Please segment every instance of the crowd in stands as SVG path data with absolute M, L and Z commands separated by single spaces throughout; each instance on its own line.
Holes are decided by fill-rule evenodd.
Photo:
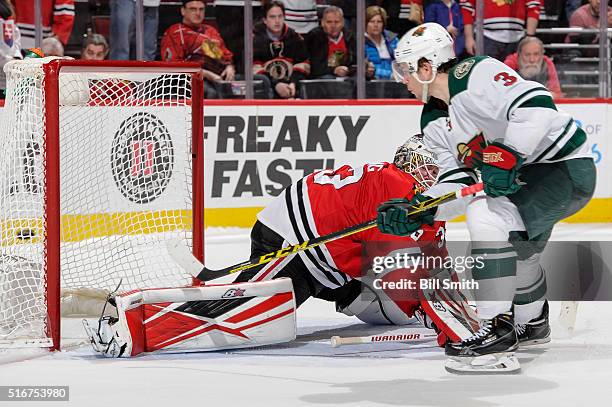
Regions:
M 301 98 L 301 84 L 314 80 L 345 82 L 353 86 L 357 68 L 355 27 L 356 21 L 355 1 L 348 0 L 253 0 L 253 72 L 259 98 Z M 160 27 L 160 8 L 166 0 L 143 0 L 143 18 L 144 60 L 195 61 L 201 64 L 206 82 L 205 98 L 227 97 L 223 83 L 244 80 L 244 37 L 243 32 L 244 0 L 180 0 L 174 25 Z M 461 59 L 476 54 L 474 25 L 476 0 L 366 0 L 365 23 L 365 72 L 368 81 L 391 81 L 394 52 L 399 38 L 410 29 L 423 22 L 435 22 L 442 25 L 455 40 L 455 52 Z M 528 79 L 537 81 L 547 86 L 556 97 L 563 96 L 553 58 L 546 55 L 544 43 L 534 35 L 547 0 L 485 0 L 483 28 L 484 54 L 501 60 Z M 101 33 L 89 31 L 82 43 L 80 57 L 84 59 L 134 60 L 135 0 L 89 0 L 97 3 L 107 3 L 110 16 L 107 38 Z M 0 30 L 3 34 L 0 44 L 0 68 L 9 60 L 21 57 L 35 45 L 34 0 L 0 0 Z M 75 0 L 42 0 L 42 50 L 45 55 L 63 56 L 75 22 Z M 561 12 L 570 27 L 599 28 L 599 0 L 550 0 L 562 5 Z M 570 34 L 565 37 L 567 43 L 598 43 L 598 37 Z M 597 50 L 584 50 L 583 56 L 597 56 Z M 612 27 L 612 7 L 608 7 L 607 20 Z M 5 88 L 4 75 L 0 71 L 0 89 Z M 205 14 L 212 9 L 215 17 Z

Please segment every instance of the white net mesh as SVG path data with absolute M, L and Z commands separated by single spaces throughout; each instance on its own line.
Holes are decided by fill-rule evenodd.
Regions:
M 81 71 L 77 68 L 62 70 L 59 75 L 60 125 L 61 289 L 87 288 L 113 290 L 121 280 L 121 291 L 147 287 L 188 285 L 192 280 L 168 257 L 164 242 L 169 238 L 183 237 L 190 243 L 192 220 L 191 186 L 192 178 L 191 152 L 192 114 L 190 74 L 127 70 L 106 68 L 98 72 L 90 67 Z M 14 61 L 6 65 L 7 97 L 0 121 L 0 346 L 46 341 L 47 307 L 45 291 L 47 272 L 45 216 L 47 184 L 44 158 L 47 138 L 55 135 L 45 133 L 45 101 L 43 64 L 53 58 Z

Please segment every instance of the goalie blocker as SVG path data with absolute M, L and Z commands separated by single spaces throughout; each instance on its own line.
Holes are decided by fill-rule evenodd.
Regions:
M 103 316 L 95 327 L 82 320 L 94 350 L 108 357 L 131 357 L 147 352 L 176 352 L 207 351 L 249 347 L 288 342 L 296 338 L 295 299 L 291 280 L 282 278 L 265 282 L 212 285 L 197 287 L 136 290 L 113 297 L 109 302 L 116 307 L 117 317 Z

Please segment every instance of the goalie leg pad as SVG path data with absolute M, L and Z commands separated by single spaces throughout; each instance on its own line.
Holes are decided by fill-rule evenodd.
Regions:
M 204 286 L 198 287 L 137 290 L 114 297 L 117 309 L 118 318 L 105 318 L 100 321 L 101 329 L 97 330 L 90 326 L 85 328 L 95 350 L 109 357 L 130 357 L 146 352 L 182 352 L 218 350 L 249 347 L 288 342 L 296 338 L 295 301 L 291 280 L 282 278 L 269 281 Z
M 472 336 L 479 328 L 479 319 L 475 311 L 469 304 L 466 295 L 459 290 L 449 290 L 441 288 L 428 288 L 421 291 L 422 298 L 420 303 L 424 314 L 419 318 L 426 321 L 425 325 L 433 323 L 438 334 L 438 343 L 443 347 L 448 339 L 453 342 L 458 342 Z M 435 276 L 436 279 L 446 280 L 459 281 L 457 274 L 451 270 L 444 270 Z

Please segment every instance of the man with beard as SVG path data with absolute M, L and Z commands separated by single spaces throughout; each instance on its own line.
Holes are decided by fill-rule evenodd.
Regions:
M 518 51 L 510 55 L 505 59 L 504 63 L 511 68 L 518 72 L 523 79 L 537 82 L 547 87 L 555 98 L 563 97 L 553 60 L 544 54 L 544 46 L 542 42 L 539 38 L 531 36 L 527 36 L 520 41 L 518 45 Z

